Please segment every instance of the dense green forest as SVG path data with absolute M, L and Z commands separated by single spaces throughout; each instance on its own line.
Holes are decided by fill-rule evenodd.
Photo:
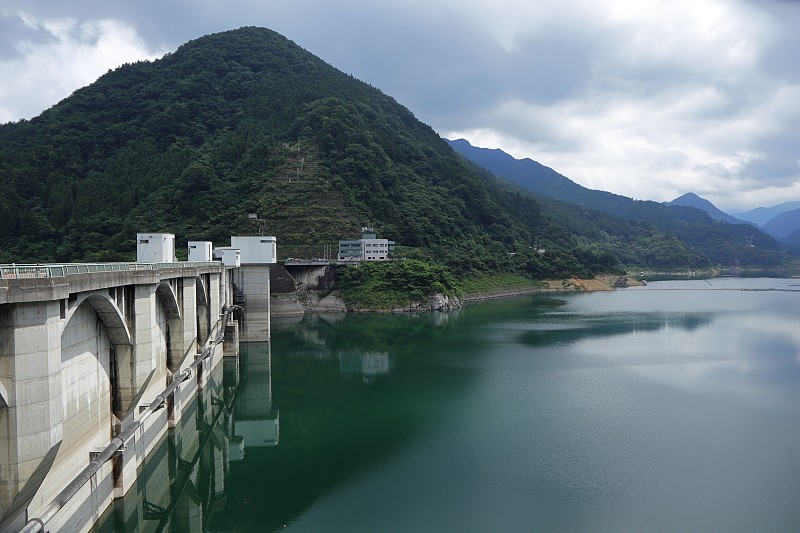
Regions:
M 436 133 L 388 95 L 341 72 L 276 33 L 262 28 L 244 28 L 197 38 L 159 60 L 125 65 L 108 73 L 34 119 L 0 125 L 0 263 L 134 260 L 136 232 L 175 232 L 179 248 L 189 240 L 210 240 L 225 245 L 232 234 L 254 234 L 259 228 L 247 216 L 256 212 L 268 234 L 278 237 L 279 257 L 318 257 L 342 238 L 356 238 L 362 225 L 371 224 L 380 236 L 398 242 L 406 256 L 445 266 L 458 277 L 477 272 L 510 272 L 538 278 L 620 271 L 623 265 L 685 268 L 711 265 L 709 255 L 693 251 L 684 241 L 651 225 L 631 223 L 566 204 L 557 208 L 464 161 Z
M 337 269 L 338 283 L 341 297 L 350 309 L 382 309 L 403 308 L 414 302 L 425 302 L 429 294 L 436 293 L 452 296 L 458 296 L 458 283 L 450 274 L 446 266 L 433 265 L 417 260 L 369 262 L 359 266 L 347 266 Z

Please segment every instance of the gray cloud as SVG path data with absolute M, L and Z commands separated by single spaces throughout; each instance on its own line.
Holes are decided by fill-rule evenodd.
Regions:
M 26 41 L 36 43 L 43 43 L 53 40 L 52 35 L 43 29 L 34 29 L 27 27 L 23 21 L 18 17 L 0 13 L 0 61 L 9 61 L 21 58 L 23 53 L 19 50 L 19 45 L 20 41 Z

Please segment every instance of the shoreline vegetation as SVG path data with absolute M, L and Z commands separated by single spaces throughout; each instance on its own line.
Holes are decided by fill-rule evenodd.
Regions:
M 462 281 L 458 290 L 438 291 L 412 299 L 408 293 L 403 294 L 399 291 L 392 291 L 388 294 L 373 294 L 373 299 L 353 298 L 352 293 L 343 295 L 341 291 L 320 291 L 310 290 L 299 293 L 274 294 L 272 310 L 275 316 L 286 316 L 321 313 L 417 313 L 458 309 L 466 304 L 495 299 L 510 298 L 531 294 L 542 293 L 585 292 L 610 291 L 618 288 L 646 284 L 630 276 L 616 274 L 600 275 L 593 278 L 572 277 L 567 279 L 534 280 L 513 274 L 475 276 Z
M 418 261 L 409 261 L 404 264 L 375 264 L 357 269 L 349 269 L 345 275 L 339 277 L 339 282 L 346 281 L 338 289 L 318 290 L 299 290 L 289 293 L 273 294 L 273 315 L 278 316 L 292 316 L 323 313 L 420 313 L 458 309 L 470 303 L 496 299 L 509 298 L 531 294 L 611 291 L 616 289 L 646 285 L 648 281 L 672 279 L 705 279 L 727 276 L 766 276 L 789 277 L 791 272 L 782 271 L 728 270 L 717 269 L 700 271 L 668 272 L 645 271 L 597 275 L 593 277 L 573 277 L 544 280 L 533 280 L 522 275 L 509 273 L 472 275 L 456 280 L 443 268 Z
M 464 290 L 462 299 L 463 303 L 493 299 L 513 297 L 529 294 L 557 292 L 586 292 L 609 291 L 619 288 L 645 285 L 646 283 L 631 276 L 611 274 L 607 275 L 599 275 L 592 278 L 582 278 L 574 277 L 563 279 L 556 279 L 537 281 L 518 276 L 519 280 L 508 280 L 506 276 L 502 278 L 507 282 L 514 281 L 509 284 L 492 284 L 492 280 L 497 281 L 493 276 L 491 280 L 483 280 L 483 285 L 467 282 L 467 286 Z

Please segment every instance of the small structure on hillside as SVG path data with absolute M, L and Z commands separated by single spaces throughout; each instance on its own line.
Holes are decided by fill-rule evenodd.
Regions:
M 362 235 L 360 239 L 356 240 L 339 240 L 338 262 L 343 263 L 355 263 L 363 261 L 386 261 L 390 259 L 390 255 L 394 250 L 395 242 L 384 239 L 378 239 L 372 227 L 362 227 Z

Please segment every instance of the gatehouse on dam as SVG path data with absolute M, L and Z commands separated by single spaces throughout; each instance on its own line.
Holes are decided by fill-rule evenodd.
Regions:
M 88 531 L 114 499 L 121 497 L 134 485 L 146 457 L 175 423 L 223 358 L 237 356 L 241 324 L 249 322 L 256 328 L 250 334 L 269 341 L 269 267 L 275 260 L 275 237 L 234 237 L 225 260 L 214 260 L 207 245 L 199 257 L 189 254 L 191 261 L 174 261 L 174 237 L 169 234 L 139 234 L 139 262 L 129 263 L 0 266 L 0 533 L 23 531 Z

